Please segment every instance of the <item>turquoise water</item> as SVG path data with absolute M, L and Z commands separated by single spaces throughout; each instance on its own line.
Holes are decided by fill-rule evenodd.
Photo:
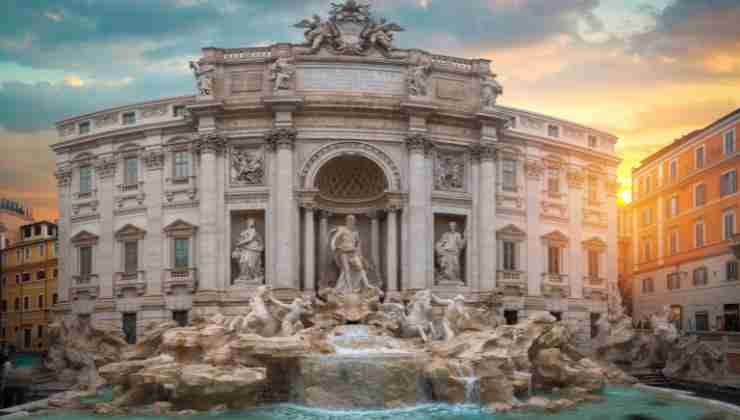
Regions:
M 476 407 L 470 406 L 454 406 L 438 404 L 422 405 L 414 408 L 378 411 L 334 411 L 314 409 L 293 405 L 281 405 L 225 414 L 185 417 L 194 420 L 391 420 L 533 420 L 538 419 L 561 420 L 700 420 L 707 415 L 706 420 L 737 420 L 737 417 L 716 415 L 718 410 L 689 402 L 670 400 L 642 390 L 619 388 L 610 388 L 605 392 L 606 402 L 585 404 L 554 414 L 547 414 L 540 412 L 520 412 L 497 415 L 486 414 Z M 112 417 L 97 416 L 88 414 L 66 415 L 56 412 L 52 415 L 32 417 L 33 420 L 99 420 Z M 126 420 L 143 419 L 151 420 L 175 418 L 173 417 L 131 417 Z

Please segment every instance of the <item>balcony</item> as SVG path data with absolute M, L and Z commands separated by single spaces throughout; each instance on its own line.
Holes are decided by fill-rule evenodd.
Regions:
M 554 273 L 542 273 L 543 279 L 541 289 L 543 295 L 550 297 L 559 297 L 566 298 L 570 296 L 570 287 L 567 275 Z
M 123 193 L 134 192 L 140 190 L 143 186 L 143 181 L 138 181 L 140 182 L 128 184 L 121 184 L 117 185 L 119 193 Z
M 125 290 L 133 290 L 137 296 L 143 296 L 146 292 L 147 283 L 146 280 L 146 272 L 141 270 L 134 273 L 129 273 L 117 272 L 114 276 L 114 294 L 120 298 L 126 295 Z
M 497 286 L 503 291 L 504 295 L 511 296 L 525 296 L 527 292 L 527 286 L 526 275 L 523 271 L 499 270 L 497 273 Z
M 607 300 L 608 296 L 607 279 L 596 276 L 584 276 L 583 281 L 583 291 L 584 297 L 589 299 L 596 300 Z
M 195 293 L 197 286 L 197 268 L 184 268 L 182 269 L 168 269 L 164 271 L 163 288 L 164 293 L 168 295 L 174 294 L 177 289 L 183 289 L 188 293 Z
M 72 276 L 73 284 L 70 288 L 69 292 L 71 301 L 79 300 L 82 297 L 86 297 L 93 300 L 97 298 L 99 291 L 99 278 L 97 274 L 88 274 L 86 275 L 76 275 Z

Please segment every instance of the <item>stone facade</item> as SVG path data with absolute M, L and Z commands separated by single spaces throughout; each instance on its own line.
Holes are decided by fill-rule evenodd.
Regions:
M 332 14 L 328 21 L 303 21 L 307 44 L 233 49 L 205 48 L 201 59 L 194 65 L 199 94 L 108 110 L 58 122 L 61 141 L 55 145 L 59 177 L 62 253 L 59 311 L 66 314 L 92 314 L 96 321 L 128 324 L 215 312 L 237 313 L 259 284 L 239 281 L 240 263 L 232 254 L 249 218 L 264 242 L 264 281 L 283 299 L 334 285 L 338 274 L 329 245 L 330 231 L 354 213 L 370 282 L 384 290 L 387 297 L 403 297 L 405 291 L 429 288 L 441 296 L 464 295 L 469 302 L 486 302 L 494 292 L 501 292 L 504 315 L 521 320 L 532 310 L 550 310 L 574 325 L 582 343 L 588 342 L 590 313 L 605 313 L 607 283 L 616 282 L 617 246 L 615 189 L 616 172 L 615 137 L 577 124 L 496 104 L 502 91 L 487 60 L 448 57 L 417 50 L 398 50 L 391 45 L 398 25 L 378 25 L 372 16 L 349 9 Z M 460 255 L 459 279 L 439 281 L 435 247 L 453 221 L 466 240 Z M 79 247 L 91 246 L 94 258 L 89 278 L 79 282 Z M 126 242 L 138 245 L 136 276 L 122 274 Z M 594 250 L 591 274 L 587 263 L 589 252 Z M 81 182 L 92 185 L 82 194 Z

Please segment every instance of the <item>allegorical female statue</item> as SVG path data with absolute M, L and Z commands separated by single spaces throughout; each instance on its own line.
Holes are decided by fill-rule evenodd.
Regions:
M 262 261 L 262 255 L 264 251 L 264 242 L 261 235 L 256 228 L 256 222 L 252 217 L 247 220 L 247 228 L 241 232 L 232 254 L 232 258 L 238 260 L 240 273 L 235 282 L 255 284 L 263 283 L 264 279 L 264 271 Z
M 461 232 L 457 232 L 457 223 L 453 221 L 449 223 L 450 231 L 443 234 L 435 246 L 437 256 L 438 274 L 438 281 L 445 282 L 462 282 L 460 258 L 466 244 L 466 240 Z

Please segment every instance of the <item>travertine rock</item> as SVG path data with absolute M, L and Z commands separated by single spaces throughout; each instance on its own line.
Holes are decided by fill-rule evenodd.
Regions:
M 700 341 L 696 336 L 691 336 L 680 339 L 669 353 L 665 368 L 662 371 L 665 376 L 672 378 L 694 380 L 706 382 L 715 382 L 726 377 L 728 369 L 726 353 L 715 345 L 705 342 Z

